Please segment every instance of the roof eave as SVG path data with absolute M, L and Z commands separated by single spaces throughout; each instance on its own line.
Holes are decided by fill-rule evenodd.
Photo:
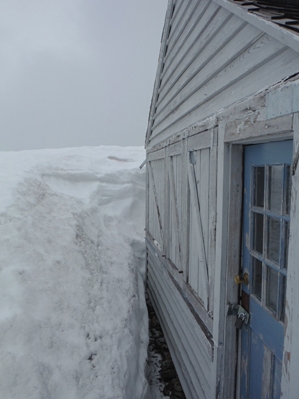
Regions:
M 240 5 L 238 5 L 228 0 L 212 0 L 217 4 L 225 8 L 236 15 L 262 31 L 263 31 L 287 46 L 292 49 L 299 53 L 299 35 L 290 30 L 281 27 L 276 24 L 261 17 L 252 13 L 250 13 Z

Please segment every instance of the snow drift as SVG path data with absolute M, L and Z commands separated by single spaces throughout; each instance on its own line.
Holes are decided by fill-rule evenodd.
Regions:
M 141 276 L 144 271 L 144 217 L 145 175 L 138 167 L 146 156 L 141 147 L 89 147 L 81 148 L 0 153 L 0 341 L 0 399 L 116 399 L 120 398 L 141 399 L 147 397 L 147 384 L 144 374 L 148 342 L 147 319 L 143 282 Z

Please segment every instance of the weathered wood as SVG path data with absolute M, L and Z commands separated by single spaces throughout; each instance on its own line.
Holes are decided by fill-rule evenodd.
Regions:
M 299 277 L 298 258 L 299 260 L 299 247 L 298 245 L 299 235 L 299 169 L 298 167 L 293 171 L 295 172 L 292 178 L 292 187 L 290 221 L 290 239 L 289 244 L 288 269 L 287 283 L 286 304 L 285 327 L 285 331 L 284 350 L 282 367 L 282 399 L 292 399 L 298 397 L 299 387 L 298 371 L 299 367 L 299 322 L 298 315 L 299 293 L 298 287 Z M 299 113 L 294 114 L 294 136 L 293 159 L 297 158 L 299 151 Z
M 200 19 L 197 26 L 193 29 L 192 33 L 182 48 L 177 52 L 175 62 L 172 62 L 165 71 L 159 91 L 159 98 L 156 106 L 160 108 L 160 104 L 164 99 L 173 86 L 181 77 L 189 67 L 193 64 L 195 60 L 204 49 L 209 46 L 212 39 L 218 34 L 220 29 L 225 28 L 233 15 L 222 8 L 216 7 L 208 20 L 202 17 L 206 10 L 206 7 L 198 10 L 200 13 Z M 218 17 L 222 21 L 219 23 Z
M 211 143 L 210 156 L 209 195 L 209 232 L 208 230 L 209 238 L 209 246 L 208 250 L 209 256 L 209 298 L 210 296 L 209 305 L 209 309 L 208 309 L 210 317 L 213 317 L 214 301 L 214 286 L 216 246 L 216 238 L 217 216 L 217 184 L 218 150 L 218 127 L 211 130 L 211 135 L 212 141 Z
M 268 21 L 265 19 L 261 18 L 256 15 L 252 13 L 248 13 L 247 10 L 242 8 L 242 6 L 239 7 L 234 3 L 228 0 L 213 0 L 214 2 L 223 7 L 224 7 L 229 11 L 233 13 L 249 23 L 254 26 L 270 35 L 274 38 L 290 48 L 294 50 L 299 53 L 299 36 L 290 31 L 286 29 L 283 29 L 272 22 Z
M 203 149 L 210 148 L 212 145 L 212 139 L 211 130 L 208 130 L 197 135 L 189 138 L 188 141 L 188 151 L 195 151 Z
M 229 188 L 228 199 L 226 196 L 228 211 L 228 223 L 227 236 L 230 238 L 226 241 L 227 249 L 225 283 L 225 298 L 221 299 L 225 304 L 230 303 L 237 303 L 238 297 L 238 287 L 234 282 L 234 278 L 239 272 L 241 252 L 241 243 L 242 207 L 243 193 L 242 189 L 243 175 L 243 150 L 242 146 L 232 145 L 228 156 L 224 161 L 229 163 Z M 223 363 L 220 368 L 225 371 L 226 378 L 222 380 L 221 389 L 223 398 L 231 398 L 235 396 L 235 383 L 237 372 L 237 335 L 234 318 L 230 316 L 225 318 L 224 327 L 224 344 L 223 359 L 231 359 L 231 366 L 228 370 Z
M 213 336 L 217 347 L 217 351 L 215 351 L 215 360 L 213 364 L 213 374 L 216 381 L 216 384 L 219 388 L 224 371 L 223 345 L 224 339 L 223 332 L 223 328 L 225 317 L 226 300 L 225 295 L 225 281 L 227 246 L 227 229 L 228 213 L 227 204 L 229 185 L 227 184 L 228 168 L 229 167 L 228 160 L 228 146 L 225 146 L 223 140 L 223 127 L 219 124 L 218 132 L 219 136 L 218 159 L 217 182 L 217 209 L 216 254 L 214 278 L 214 311 Z M 215 397 L 216 391 L 216 385 L 213 389 Z
M 153 121 L 153 117 L 155 112 L 155 106 L 158 96 L 158 92 L 160 85 L 160 76 L 162 72 L 163 68 L 163 62 L 165 54 L 166 48 L 166 44 L 167 38 L 169 34 L 170 25 L 170 21 L 173 7 L 173 0 L 170 0 L 168 4 L 165 20 L 162 37 L 161 41 L 161 45 L 159 55 L 158 65 L 152 98 L 148 124 L 145 141 L 145 147 L 148 144 L 151 133 L 151 129 Z
M 185 114 L 167 126 L 162 133 L 158 135 L 151 142 L 151 146 L 161 142 L 172 132 L 180 131 L 183 128 L 208 117 L 219 111 L 218 104 L 222 104 L 224 108 L 229 106 L 232 101 L 248 97 L 264 87 L 265 88 L 273 83 L 278 81 L 284 77 L 290 75 L 298 70 L 298 65 L 299 55 L 294 53 L 292 50 L 283 49 L 275 55 L 274 58 L 270 57 L 259 65 L 257 70 L 253 70 L 244 75 L 240 81 L 231 82 L 231 86 L 218 90 L 214 97 L 201 102 L 199 98 L 195 106 Z
M 153 130 L 162 130 L 169 124 L 191 111 L 196 103 L 196 108 L 203 103 L 212 98 L 229 86 L 245 77 L 265 63 L 270 61 L 276 56 L 286 49 L 281 43 L 276 41 L 270 37 L 265 35 L 256 35 L 248 42 L 248 34 L 243 37 L 244 43 L 238 51 L 232 54 L 229 52 L 227 57 L 226 51 L 222 51 L 218 56 L 220 61 L 214 60 L 214 67 L 208 63 L 196 76 L 189 85 L 185 87 L 174 101 L 169 104 L 159 117 L 155 119 Z
M 154 197 L 156 210 L 157 213 L 156 214 L 158 218 L 160 231 L 160 236 L 162 240 L 162 242 L 164 241 L 164 237 L 162 221 L 162 217 L 163 215 L 161 211 L 160 212 L 160 207 L 158 201 L 158 197 L 157 190 L 156 186 L 153 172 L 151 162 L 148 162 L 149 175 L 151 180 Z
M 169 156 L 173 156 L 180 155 L 182 152 L 182 141 L 180 141 L 176 143 L 169 146 L 168 150 L 168 154 Z
M 151 248 L 155 248 L 155 252 L 151 255 L 156 257 L 159 262 L 168 272 L 172 279 L 176 281 L 177 285 L 175 288 L 180 290 L 183 298 L 189 303 L 193 310 L 193 313 L 198 316 L 199 320 L 198 324 L 199 324 L 203 330 L 204 328 L 208 331 L 208 335 L 212 336 L 211 333 L 213 324 L 213 320 L 210 315 L 204 307 L 201 300 L 196 293 L 185 280 L 183 274 L 178 272 L 177 268 L 166 258 L 161 249 L 160 249 L 155 245 L 155 241 L 153 237 L 148 230 L 146 233 L 146 242 L 151 244 Z M 148 244 L 147 246 L 149 249 L 150 247 Z
M 179 75 L 175 74 L 171 80 L 171 85 L 168 85 L 162 80 L 160 88 L 159 101 L 157 104 L 157 110 L 154 117 L 156 122 L 159 115 L 183 89 L 187 90 L 186 87 L 193 78 L 202 70 L 203 79 L 205 78 L 204 67 L 212 61 L 212 69 L 223 67 L 226 61 L 216 61 L 222 51 L 226 57 L 230 59 L 233 55 L 238 53 L 238 48 L 242 50 L 250 38 L 255 38 L 261 32 L 235 17 L 235 19 L 225 13 L 222 17 L 225 20 L 221 23 L 215 14 L 215 25 L 217 22 L 217 29 L 213 31 L 207 30 L 203 36 L 210 34 L 210 40 L 206 42 L 200 36 L 199 43 L 195 43 L 195 54 L 187 54 L 180 68 L 182 71 Z M 242 40 L 237 40 L 238 35 L 242 36 Z M 211 69 L 207 70 L 210 74 Z M 192 56 L 190 61 L 190 55 Z M 187 67 L 183 67 L 187 64 Z
M 187 329 L 191 331 L 193 339 L 198 339 L 200 355 L 197 361 L 201 361 L 200 357 L 204 357 L 204 363 L 206 368 L 210 367 L 210 362 L 213 357 L 213 341 L 209 332 L 202 329 L 203 323 L 198 319 L 198 315 L 194 311 L 193 307 L 185 297 L 181 293 L 181 289 L 175 281 L 167 269 L 164 263 L 159 261 L 159 257 L 156 253 L 156 249 L 149 242 L 149 253 L 152 263 L 149 268 L 149 272 L 151 268 L 156 275 L 157 280 L 161 281 L 162 279 L 166 280 L 165 289 L 165 294 L 170 300 L 170 309 L 178 313 L 178 305 L 180 309 L 185 308 L 184 314 L 179 315 L 186 323 L 188 320 L 188 325 L 185 324 Z
M 264 121 L 257 122 L 252 116 L 246 118 L 233 121 L 226 124 L 225 130 L 224 141 L 227 142 L 246 142 L 247 139 L 252 143 L 255 138 L 259 141 L 270 140 L 277 137 L 279 135 L 286 133 L 291 133 L 293 129 L 293 118 L 292 114 L 282 116 L 272 119 Z
M 197 311 L 189 300 L 182 295 L 182 288 L 174 278 L 170 270 L 167 266 L 167 260 L 162 256 L 160 251 L 153 245 L 153 241 L 151 237 L 147 235 L 149 253 L 153 261 L 152 265 L 157 272 L 157 277 L 163 274 L 167 281 L 168 288 L 170 291 L 170 297 L 176 297 L 180 306 L 188 310 L 182 317 L 189 319 L 189 328 L 198 334 L 199 334 L 201 351 L 203 356 L 205 356 L 205 361 L 209 364 L 209 359 L 213 359 L 213 350 L 214 342 L 209 329 L 207 329 L 206 323 L 200 318 Z M 172 301 L 172 308 L 175 310 L 176 303 Z M 208 318 L 208 324 L 211 324 L 211 320 Z
M 181 237 L 182 243 L 182 261 L 183 277 L 185 281 L 188 281 L 188 272 L 189 252 L 188 247 L 189 249 L 189 232 L 190 196 L 188 187 L 187 170 L 188 155 L 187 146 L 187 140 L 183 140 L 181 143 L 183 144 L 182 153 L 182 161 L 183 159 L 181 173 L 182 178 L 181 185 L 182 192 L 181 203 L 181 223 L 182 239 Z
M 189 0 L 181 2 L 183 3 L 181 7 L 180 12 L 173 15 L 173 17 L 171 21 L 171 30 L 167 40 L 167 45 L 168 49 L 165 56 L 166 58 L 173 47 L 174 46 L 172 45 L 176 43 L 184 28 L 184 22 L 189 16 L 190 8 L 194 2 L 193 0 Z
M 195 233 L 197 238 L 197 242 L 200 247 L 200 251 L 198 252 L 199 260 L 198 266 L 199 270 L 194 274 L 197 278 L 197 285 L 196 289 L 199 296 L 205 304 L 206 309 L 208 309 L 209 294 L 208 293 L 208 270 L 206 250 L 204 242 L 204 237 L 200 206 L 199 195 L 197 190 L 196 177 L 193 164 L 189 163 L 188 168 L 188 178 L 191 196 L 191 200 L 192 208 L 195 212 L 196 222 L 193 224 Z M 189 264 L 190 279 L 192 278 L 191 269 Z M 195 261 L 196 257 L 195 259 L 190 259 L 191 263 Z
M 160 150 L 153 152 L 147 154 L 147 158 L 148 162 L 157 161 L 155 160 L 164 159 L 165 157 L 165 149 L 160 149 Z
M 180 22 L 180 26 L 172 31 L 176 33 L 175 34 L 170 36 L 168 40 L 168 51 L 164 60 L 164 67 L 163 74 L 164 72 L 168 62 L 169 58 L 173 59 L 173 57 L 172 53 L 177 51 L 178 50 L 176 49 L 180 47 L 182 40 L 184 43 L 184 37 L 186 33 L 187 28 L 186 30 L 188 24 L 189 24 L 193 17 L 197 7 L 200 2 L 200 0 L 196 0 L 198 1 L 191 1 L 186 9 L 186 11 L 182 18 Z M 171 59 L 170 62 L 172 62 Z
M 177 195 L 178 185 L 175 184 L 174 169 L 172 157 L 170 157 L 169 168 L 169 172 L 168 170 L 169 175 L 170 187 L 170 194 L 172 205 L 172 213 L 174 220 L 174 224 L 171 226 L 172 234 L 175 238 L 175 242 L 174 251 L 179 253 L 177 257 L 176 255 L 174 261 L 179 270 L 182 270 L 182 264 L 181 247 L 182 249 L 180 234 L 181 233 L 179 216 L 178 211 L 178 205 L 181 205 L 178 201 Z

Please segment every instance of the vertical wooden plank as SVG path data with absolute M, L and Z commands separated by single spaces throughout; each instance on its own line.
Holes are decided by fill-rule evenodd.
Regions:
M 299 240 L 299 169 L 298 165 L 299 153 L 299 115 L 297 112 L 294 116 L 293 128 L 294 132 L 293 159 L 293 167 L 291 203 L 290 222 L 290 237 L 288 263 L 287 289 L 286 298 L 285 331 L 284 349 L 282 369 L 282 399 L 293 399 L 298 397 L 299 387 L 299 380 L 298 376 L 299 364 L 299 320 L 298 315 L 299 293 L 299 269 L 298 265 L 299 253 L 299 248 L 298 244 Z
M 185 281 L 188 281 L 188 273 L 189 237 L 189 190 L 187 172 L 188 153 L 187 148 L 187 140 L 185 139 L 182 143 L 182 169 L 181 167 L 182 173 L 182 201 L 181 206 L 182 214 L 181 218 L 182 240 L 182 268 L 184 275 Z
M 164 193 L 164 221 L 165 233 L 164 237 L 165 237 L 163 245 L 163 251 L 166 257 L 169 258 L 170 251 L 169 250 L 169 229 L 170 217 L 169 200 L 170 202 L 169 195 L 169 172 L 168 174 L 170 160 L 169 159 L 169 149 L 167 146 L 165 150 L 164 171 L 164 189 L 163 187 Z
M 209 293 L 210 297 L 209 304 L 209 311 L 210 317 L 213 317 L 214 300 L 214 286 L 215 264 L 216 244 L 216 240 L 217 208 L 216 209 L 217 201 L 217 168 L 218 162 L 217 158 L 218 150 L 218 128 L 214 128 L 212 131 L 211 143 L 210 156 L 210 174 L 209 181 L 210 179 L 209 198 L 209 246 L 208 250 L 209 256 Z
M 194 226 L 195 235 L 197 238 L 197 244 L 200 249 L 198 252 L 199 257 L 198 270 L 198 276 L 200 276 L 200 279 L 198 279 L 198 293 L 200 297 L 204 303 L 206 308 L 208 307 L 208 268 L 207 261 L 204 244 L 203 230 L 201 218 L 201 213 L 199 200 L 199 196 L 197 191 L 196 178 L 193 164 L 189 163 L 188 172 L 188 178 L 190 187 L 192 202 L 192 207 L 196 216 Z
M 209 250 L 208 252 L 209 244 L 209 219 L 210 211 L 209 213 L 210 207 L 209 203 L 210 197 L 209 199 L 210 181 L 210 148 L 200 150 L 201 157 L 200 158 L 200 171 L 201 169 L 200 175 L 197 176 L 198 191 L 199 195 L 201 210 L 201 217 L 203 229 L 203 233 L 205 249 L 207 263 L 209 266 Z
M 225 279 L 226 267 L 227 245 L 228 200 L 229 188 L 227 181 L 229 174 L 229 149 L 228 145 L 224 144 L 224 124 L 219 122 L 218 132 L 219 136 L 218 145 L 218 157 L 217 180 L 217 220 L 216 243 L 215 277 L 214 302 L 214 312 L 213 337 L 215 344 L 215 357 L 213 365 L 213 372 L 211 377 L 211 381 L 213 392 L 213 397 L 216 397 L 216 391 L 220 389 L 223 382 L 224 368 L 223 351 L 224 339 L 223 328 L 225 320 L 225 310 L 226 306 L 225 289 Z M 226 366 L 225 373 L 228 371 Z
M 149 167 L 149 172 L 152 184 L 152 189 L 155 206 L 156 212 L 158 218 L 160 234 L 159 235 L 160 236 L 162 240 L 162 244 L 164 240 L 163 226 L 162 223 L 162 216 L 163 214 L 160 209 L 158 197 L 158 193 L 161 192 L 161 187 L 159 187 L 159 179 L 157 180 L 158 184 L 156 187 L 156 183 L 154 177 L 153 166 L 152 164 L 154 161 L 148 163 Z M 153 238 L 156 238 L 158 235 L 155 235 L 157 236 Z
M 238 274 L 241 260 L 242 214 L 243 188 L 243 147 L 240 145 L 232 145 L 230 149 L 229 171 L 230 175 L 229 180 L 229 210 L 228 229 L 227 252 L 226 287 L 226 294 L 225 303 L 236 303 L 238 296 L 238 287 L 234 282 L 234 276 Z M 226 317 L 225 324 L 224 359 L 231 359 L 232 366 L 226 372 L 227 377 L 223 383 L 223 397 L 234 397 L 235 391 L 235 382 L 237 375 L 237 361 L 238 351 L 237 344 L 238 338 L 234 318 L 230 317 Z

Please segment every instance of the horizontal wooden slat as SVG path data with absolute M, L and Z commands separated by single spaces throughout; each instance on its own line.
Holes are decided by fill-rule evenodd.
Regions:
M 261 122 L 254 121 L 252 122 L 250 118 L 246 119 L 239 120 L 226 124 L 224 140 L 227 142 L 243 142 L 249 139 L 252 141 L 254 138 L 258 138 L 260 140 L 264 140 L 270 136 L 294 131 L 293 130 L 293 117 L 290 113 L 290 115 L 286 115 L 265 121 L 259 121 Z
M 189 7 L 186 10 L 186 12 L 180 22 L 180 24 L 177 28 L 177 30 L 174 35 L 170 35 L 170 36 L 167 43 L 168 47 L 168 51 L 164 60 L 165 66 L 166 64 L 168 59 L 173 57 L 172 55 L 174 49 L 175 51 L 179 47 L 181 42 L 184 41 L 185 33 L 186 28 L 193 16 L 199 2 L 201 1 L 197 0 L 195 1 L 193 0 L 193 1 L 189 3 Z
M 161 159 L 164 159 L 165 157 L 165 150 L 164 148 L 157 151 L 153 152 L 152 152 L 148 154 L 147 159 L 149 162 Z
M 173 144 L 169 146 L 167 152 L 168 156 L 173 156 L 178 155 L 182 153 L 183 144 L 181 140 L 180 142 Z
M 187 145 L 188 151 L 193 151 L 211 147 L 212 145 L 212 130 L 209 130 L 188 138 L 188 143 Z
M 174 13 L 170 24 L 171 28 L 171 30 L 169 36 L 167 40 L 167 46 L 169 46 L 169 51 L 171 51 L 171 43 L 177 40 L 178 37 L 181 33 L 182 22 L 185 19 L 189 9 L 192 4 L 193 0 L 185 0 L 187 1 L 182 1 L 181 7 L 179 11 Z M 166 55 L 167 57 L 167 52 Z
M 172 56 L 164 66 L 163 74 L 161 77 L 161 85 L 159 91 L 159 98 L 156 105 L 158 107 L 172 86 L 184 72 L 193 62 L 200 52 L 208 45 L 210 40 L 217 32 L 217 28 L 222 26 L 222 23 L 219 24 L 218 18 L 223 19 L 224 23 L 226 22 L 227 16 L 231 15 L 227 11 L 213 5 L 212 2 L 212 7 L 208 8 L 209 3 L 202 2 L 200 8 L 198 6 L 199 20 L 196 26 L 194 26 L 192 31 L 186 41 L 181 48 L 177 48 L 175 52 L 173 52 Z

